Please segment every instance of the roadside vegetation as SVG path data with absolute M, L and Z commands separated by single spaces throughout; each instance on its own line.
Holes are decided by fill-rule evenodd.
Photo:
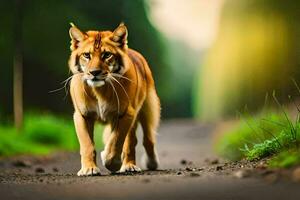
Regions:
M 241 114 L 240 122 L 232 129 L 228 132 L 224 133 L 215 146 L 217 152 L 224 157 L 231 160 L 237 160 L 246 159 L 252 161 L 264 158 L 269 158 L 268 163 L 269 167 L 278 168 L 276 167 L 285 168 L 300 164 L 300 111 L 296 104 L 294 108 L 298 110 L 297 115 L 293 117 L 287 113 L 282 105 L 280 105 L 274 94 L 273 96 L 275 101 L 279 106 L 279 111 L 264 111 L 256 116 L 252 116 L 249 114 Z
M 6 125 L 0 124 L 0 156 L 8 156 L 22 154 L 32 154 L 39 155 L 48 154 L 59 150 L 72 151 L 78 150 L 79 146 L 76 134 L 73 123 L 72 119 L 69 120 L 49 114 L 41 114 L 29 113 L 25 115 L 24 125 L 22 131 L 18 133 L 15 128 L 11 125 Z M 101 127 L 96 125 L 95 136 L 96 148 L 101 148 L 102 144 L 101 135 Z

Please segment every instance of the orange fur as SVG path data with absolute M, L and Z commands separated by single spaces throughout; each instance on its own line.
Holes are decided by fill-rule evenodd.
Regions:
M 81 169 L 78 173 L 79 176 L 84 175 L 93 175 L 101 173 L 96 164 L 96 155 L 93 138 L 93 130 L 95 122 L 100 122 L 106 124 L 103 135 L 103 140 L 105 144 L 104 151 L 101 153 L 102 161 L 106 168 L 114 172 L 120 170 L 121 172 L 130 171 L 139 171 L 140 169 L 136 166 L 135 153 L 135 147 L 137 143 L 136 132 L 136 128 L 139 121 L 142 126 L 144 134 L 144 146 L 147 154 L 146 161 L 146 166 L 150 169 L 156 169 L 158 166 L 158 158 L 155 151 L 155 133 L 159 123 L 160 115 L 160 104 L 159 99 L 156 93 L 154 82 L 150 69 L 144 57 L 139 53 L 127 47 L 127 29 L 124 24 L 120 24 L 113 32 L 107 31 L 94 31 L 82 32 L 74 25 L 70 28 L 71 44 L 71 55 L 69 61 L 69 66 L 73 74 L 70 87 L 70 91 L 75 111 L 74 116 L 74 121 L 76 130 L 80 145 L 81 163 Z

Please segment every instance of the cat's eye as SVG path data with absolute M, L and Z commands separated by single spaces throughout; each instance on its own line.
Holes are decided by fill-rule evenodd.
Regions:
M 91 57 L 90 53 L 87 52 L 82 54 L 84 58 L 89 59 L 91 59 Z
M 112 57 L 114 55 L 112 53 L 108 52 L 104 52 L 104 54 L 103 52 L 101 56 L 103 60 L 104 58 L 104 60 Z

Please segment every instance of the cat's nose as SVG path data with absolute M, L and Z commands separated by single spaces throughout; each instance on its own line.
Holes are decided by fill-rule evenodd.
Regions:
M 89 71 L 90 74 L 94 76 L 99 76 L 97 75 L 103 74 L 103 70 L 99 69 L 95 70 L 93 70 Z

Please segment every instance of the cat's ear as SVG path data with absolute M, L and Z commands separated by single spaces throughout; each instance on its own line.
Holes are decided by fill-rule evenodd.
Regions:
M 113 35 L 111 39 L 112 41 L 118 44 L 118 46 L 123 47 L 127 47 L 127 44 L 128 40 L 127 42 L 128 33 L 127 28 L 124 23 L 122 23 L 113 31 Z
M 79 42 L 84 40 L 86 36 L 85 33 L 84 33 L 72 23 L 70 23 L 71 27 L 69 30 L 69 34 L 71 39 Z
M 70 48 L 72 51 L 76 49 L 77 49 L 78 45 L 78 43 L 82 41 L 87 37 L 85 33 L 83 32 L 72 23 L 70 23 L 71 27 L 69 30 L 69 34 L 71 39 L 71 44 Z

